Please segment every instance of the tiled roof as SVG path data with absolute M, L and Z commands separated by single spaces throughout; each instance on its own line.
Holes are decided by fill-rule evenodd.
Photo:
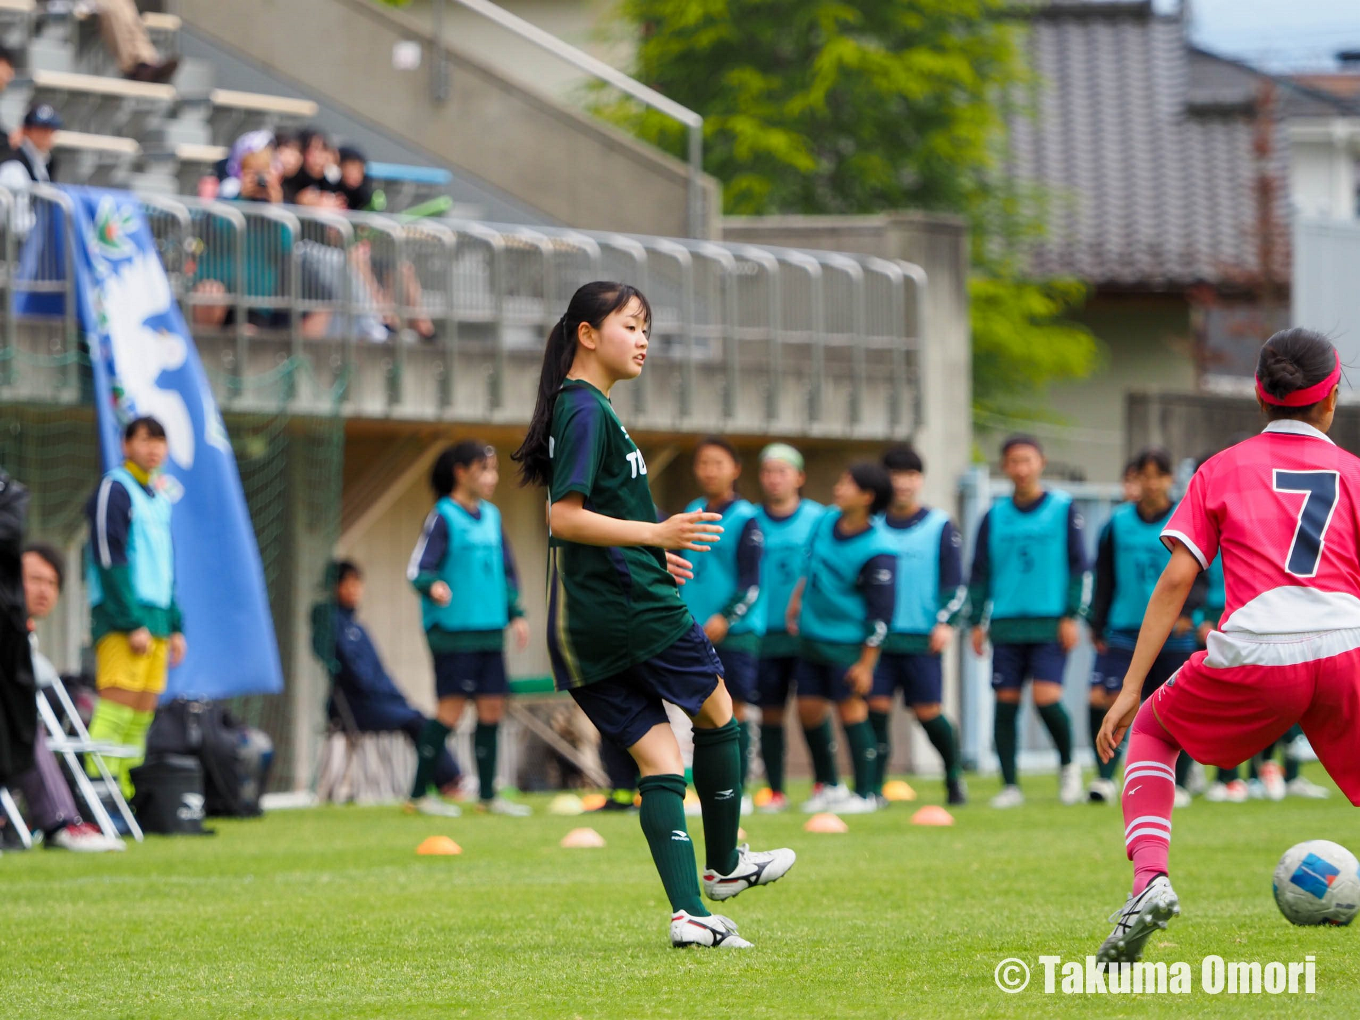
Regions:
M 1358 114 L 1346 101 L 1285 82 L 1189 46 L 1180 16 L 1156 16 L 1148 3 L 1060 0 L 1030 10 L 1027 39 L 1030 64 L 1037 78 L 1030 104 L 1034 115 L 1014 117 L 1008 171 L 1019 182 L 1036 185 L 1047 198 L 1047 236 L 1034 247 L 1031 268 L 1042 276 L 1073 275 L 1109 287 L 1176 289 L 1196 283 L 1239 284 L 1253 278 L 1260 263 L 1258 236 L 1262 166 L 1274 190 L 1273 242 L 1276 279 L 1288 279 L 1288 144 L 1282 124 L 1285 117 Z M 1260 165 L 1254 151 L 1262 124 L 1273 150 Z M 1260 116 L 1260 100 L 1272 95 L 1274 116 Z

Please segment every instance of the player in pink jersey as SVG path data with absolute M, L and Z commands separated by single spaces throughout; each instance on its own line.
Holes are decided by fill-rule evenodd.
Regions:
M 1167 874 L 1176 757 L 1183 751 L 1199 762 L 1228 767 L 1247 759 L 1299 723 L 1325 768 L 1352 802 L 1360 806 L 1360 753 L 1356 753 L 1360 705 L 1360 461 L 1327 438 L 1337 404 L 1341 371 L 1339 354 L 1322 335 L 1295 328 L 1273 335 L 1260 350 L 1256 380 L 1258 403 L 1270 421 L 1263 432 L 1212 457 L 1197 472 L 1161 536 L 1173 554 L 1151 597 L 1123 688 L 1103 721 L 1097 740 L 1098 753 L 1108 761 L 1131 726 L 1123 795 L 1126 847 L 1134 868 L 1133 890 L 1097 956 L 1103 962 L 1130 962 L 1139 959 L 1146 939 L 1181 911 Z M 1218 554 L 1222 556 L 1227 598 L 1222 620 L 1201 651 L 1139 708 L 1141 687 L 1196 578 Z

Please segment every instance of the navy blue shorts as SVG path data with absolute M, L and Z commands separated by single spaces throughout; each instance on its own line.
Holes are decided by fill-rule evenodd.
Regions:
M 943 679 L 942 658 L 938 655 L 919 653 L 883 653 L 875 669 L 871 697 L 893 697 L 898 689 L 902 689 L 905 705 L 939 704 L 942 700 Z
M 1113 694 L 1118 694 L 1132 659 L 1133 649 L 1108 648 L 1106 652 L 1097 655 L 1091 676 L 1091 687 L 1100 687 Z M 1146 700 L 1186 663 L 1192 651 L 1164 650 L 1157 656 L 1141 690 L 1141 700 Z
M 454 697 L 503 696 L 509 692 L 503 651 L 490 651 L 453 652 L 434 654 L 434 664 L 437 695 L 440 699 Z
M 799 659 L 794 672 L 794 680 L 800 697 L 821 698 L 838 704 L 857 696 L 846 681 L 846 675 L 850 667 L 846 665 L 835 665 Z
M 994 644 L 992 662 L 992 687 L 996 690 L 1019 690 L 1027 679 L 1062 684 L 1067 655 L 1056 641 L 1043 643 L 1009 644 Z
M 745 704 L 756 703 L 758 687 L 757 679 L 759 663 L 756 653 L 747 651 L 717 648 L 716 651 L 723 668 L 722 676 L 733 701 Z
M 700 626 L 696 623 L 676 641 L 657 655 L 603 680 L 570 690 L 570 694 L 603 736 L 626 749 L 635 744 L 656 725 L 669 722 L 662 701 L 671 702 L 693 717 L 715 690 L 723 670 L 722 662 Z
M 762 708 L 783 708 L 788 702 L 798 661 L 795 655 L 759 659 L 757 674 L 757 695 L 755 703 Z

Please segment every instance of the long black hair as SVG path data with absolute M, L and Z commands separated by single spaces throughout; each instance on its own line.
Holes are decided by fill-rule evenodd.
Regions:
M 1266 341 L 1259 354 L 1256 374 L 1262 388 L 1271 396 L 1283 398 L 1294 392 L 1323 382 L 1337 366 L 1337 354 L 1331 342 L 1322 334 L 1303 328 L 1293 328 L 1277 332 Z M 1269 419 L 1310 417 L 1317 406 L 1315 402 L 1309 405 L 1294 407 L 1270 405 L 1267 412 Z
M 652 319 L 651 307 L 645 296 L 633 286 L 617 282 L 595 281 L 582 286 L 575 292 L 564 315 L 552 329 L 546 344 L 535 408 L 523 443 L 511 456 L 520 466 L 521 485 L 550 485 L 552 471 L 549 453 L 549 441 L 556 397 L 575 359 L 580 325 L 585 322 L 598 331 L 608 316 L 624 308 L 633 300 L 639 301 L 649 326 Z

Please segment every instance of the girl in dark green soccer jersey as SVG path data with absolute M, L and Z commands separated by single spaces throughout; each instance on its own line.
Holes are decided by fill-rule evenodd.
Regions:
M 550 509 L 548 646 L 557 686 L 570 693 L 607 740 L 627 749 L 639 765 L 640 821 L 672 907 L 670 934 L 673 945 L 746 947 L 731 919 L 710 914 L 702 902 L 683 807 L 686 786 L 680 749 L 666 716 L 663 700 L 681 707 L 694 720 L 693 778 L 702 806 L 707 859 L 702 883 L 709 899 L 723 900 L 782 877 L 794 863 L 794 851 L 753 852 L 738 844 L 740 781 L 737 727 L 715 650 L 680 598 L 677 582 L 692 576 L 689 562 L 666 550 L 705 552 L 721 538 L 720 515 L 704 511 L 685 512 L 658 523 L 643 456 L 614 412 L 609 397 L 614 384 L 640 376 L 647 354 L 652 311 L 644 296 L 627 284 L 596 282 L 580 287 L 547 341 L 536 407 L 525 441 L 516 454 L 524 483 L 547 487 Z

